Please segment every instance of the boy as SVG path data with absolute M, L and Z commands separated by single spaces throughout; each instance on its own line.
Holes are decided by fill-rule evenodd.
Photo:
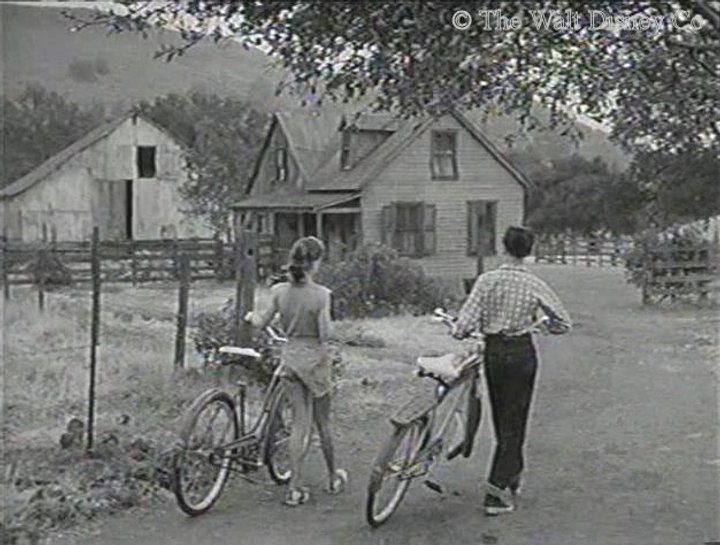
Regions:
M 472 331 L 481 332 L 485 337 L 485 371 L 497 442 L 484 503 L 485 515 L 497 515 L 511 512 L 515 509 L 514 497 L 519 494 L 525 434 L 537 366 L 537 357 L 531 334 L 541 316 L 547 317 L 545 328 L 549 333 L 562 334 L 571 330 L 571 321 L 561 302 L 548 285 L 523 266 L 523 259 L 531 253 L 535 237 L 530 230 L 520 227 L 508 227 L 503 239 L 508 262 L 497 269 L 480 275 L 461 310 L 452 334 L 460 339 Z

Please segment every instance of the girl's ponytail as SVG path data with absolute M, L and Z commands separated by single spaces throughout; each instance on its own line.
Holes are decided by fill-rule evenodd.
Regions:
M 289 253 L 289 261 L 288 270 L 290 274 L 290 279 L 293 284 L 298 284 L 304 282 L 307 276 L 307 272 L 311 270 L 315 262 L 323 258 L 325 253 L 325 247 L 321 240 L 315 237 L 310 236 L 301 238 L 294 243 Z

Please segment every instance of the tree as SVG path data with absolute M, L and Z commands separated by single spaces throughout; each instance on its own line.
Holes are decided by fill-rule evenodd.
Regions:
M 680 157 L 656 151 L 641 153 L 638 157 L 628 175 L 641 190 L 647 195 L 646 214 L 648 221 L 661 227 L 708 218 L 720 214 L 720 158 L 710 150 L 700 150 Z
M 222 98 L 216 95 L 195 92 L 185 96 L 173 94 L 158 98 L 152 103 L 146 102 L 139 104 L 139 110 L 159 125 L 165 128 L 186 147 L 185 159 L 189 180 L 179 189 L 187 204 L 187 212 L 206 221 L 208 225 L 218 232 L 227 231 L 228 205 L 242 198 L 258 155 L 268 118 L 243 101 L 230 98 Z
M 628 146 L 674 153 L 703 148 L 720 149 L 720 3 L 716 0 L 599 0 L 583 3 L 567 0 L 421 2 L 401 1 L 369 2 L 319 2 L 190 0 L 186 2 L 128 2 L 124 9 L 83 18 L 70 14 L 80 27 L 100 23 L 115 31 L 146 29 L 161 26 L 179 29 L 186 43 L 159 51 L 168 59 L 208 36 L 218 41 L 230 35 L 248 45 L 263 45 L 289 69 L 293 79 L 287 85 L 318 97 L 348 100 L 374 93 L 375 107 L 408 115 L 430 112 L 440 113 L 452 106 L 516 113 L 530 128 L 535 124 L 531 109 L 537 103 L 549 107 L 553 126 L 562 125 L 570 131 L 572 114 L 579 113 L 612 126 L 614 136 Z M 614 21 L 615 31 L 602 25 Z
M 84 136 L 104 121 L 104 112 L 101 106 L 84 109 L 63 97 L 40 86 L 33 85 L 25 88 L 16 100 L 2 95 L 3 118 L 2 123 L 3 159 L 3 167 L 0 171 L 0 187 L 4 187 L 25 175 L 44 161 Z
M 599 231 L 609 231 L 617 234 L 634 232 L 637 228 L 645 224 L 646 218 L 645 209 L 648 195 L 640 189 L 640 185 L 628 174 L 611 171 L 599 157 L 591 161 L 576 155 L 549 163 L 542 163 L 526 152 L 513 155 L 514 159 L 537 185 L 538 189 L 531 197 L 528 203 L 528 223 L 542 233 L 560 233 L 568 231 L 581 234 L 588 234 Z

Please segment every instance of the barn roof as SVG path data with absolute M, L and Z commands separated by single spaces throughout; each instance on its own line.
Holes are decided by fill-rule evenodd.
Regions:
M 101 125 L 83 137 L 49 158 L 27 174 L 0 190 L 0 199 L 7 199 L 18 195 L 29 189 L 57 170 L 65 163 L 76 155 L 105 137 L 111 133 L 126 121 L 135 115 L 148 123 L 155 125 L 141 115 L 133 113 L 129 113 L 116 119 Z

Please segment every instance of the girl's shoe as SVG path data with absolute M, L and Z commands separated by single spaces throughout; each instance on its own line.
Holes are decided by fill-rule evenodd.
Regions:
M 337 469 L 334 474 L 330 484 L 327 489 L 328 493 L 333 495 L 341 493 L 346 487 L 348 480 L 348 474 L 346 470 L 342 469 Z
M 301 488 L 297 489 L 289 489 L 284 502 L 285 506 L 295 507 L 306 503 L 309 501 L 310 497 L 309 491 L 305 488 Z

